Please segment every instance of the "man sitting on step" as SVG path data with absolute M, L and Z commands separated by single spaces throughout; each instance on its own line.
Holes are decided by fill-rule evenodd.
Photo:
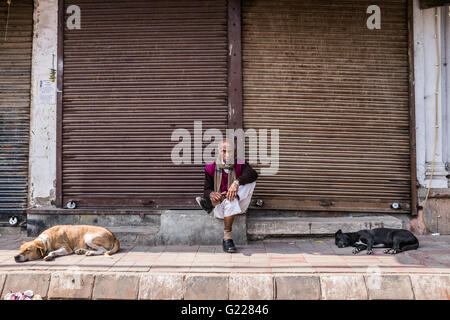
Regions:
M 224 227 L 223 250 L 230 253 L 236 252 L 236 248 L 232 239 L 232 226 L 235 215 L 245 213 L 251 201 L 252 194 L 255 187 L 258 176 L 257 172 L 246 162 L 242 164 L 238 164 L 236 160 L 236 152 L 233 152 L 233 145 L 229 140 L 225 139 L 219 143 L 217 160 L 205 166 L 204 197 L 196 197 L 197 203 L 208 213 L 214 210 L 214 217 L 224 220 Z

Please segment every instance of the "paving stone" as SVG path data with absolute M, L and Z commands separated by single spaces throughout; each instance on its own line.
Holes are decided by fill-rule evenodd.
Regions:
M 281 266 L 282 265 L 271 265 L 271 268 L 272 272 L 277 273 L 305 273 L 309 274 L 311 273 L 315 273 L 315 270 L 308 264 L 297 264 L 295 265 L 289 266 L 285 265 Z
M 450 300 L 450 275 L 410 275 L 410 277 L 416 301 L 417 300 Z
M 217 263 L 213 263 L 209 262 L 203 263 L 194 262 L 190 269 L 190 273 L 225 273 L 223 272 L 228 273 L 232 271 L 233 271 L 233 264 L 230 262 L 224 262 L 219 264 Z
M 184 288 L 184 274 L 142 274 L 140 278 L 139 285 L 139 299 L 164 300 L 180 300 L 183 298 Z
M 197 254 L 207 254 L 214 253 L 216 251 L 216 247 L 212 246 L 199 246 L 199 248 Z
M 309 225 L 300 219 L 294 218 L 286 218 L 280 221 L 280 219 L 277 219 L 265 217 L 259 217 L 254 219 L 252 218 L 247 219 L 247 231 L 248 235 L 262 235 L 283 234 L 287 235 L 308 234 L 310 233 Z
M 56 272 L 52 274 L 50 284 L 48 295 L 48 299 L 91 299 L 94 282 L 94 275 L 92 274 L 82 273 L 78 270 L 75 269 L 68 272 Z
M 93 292 L 92 297 L 94 299 L 137 299 L 138 293 L 139 279 L 138 275 L 118 273 L 111 274 L 102 274 L 96 275 L 95 279 Z
M 274 295 L 273 276 L 271 275 L 230 274 L 229 279 L 229 300 L 272 300 Z
M 47 296 L 50 280 L 50 273 L 34 272 L 12 272 L 7 274 L 6 279 L 4 284 L 1 298 L 3 299 L 6 294 L 10 292 L 23 292 L 27 290 L 32 290 L 34 294 L 39 294 L 44 300 Z
M 365 300 L 368 298 L 363 275 L 320 275 L 322 299 L 327 300 Z
M 346 232 L 355 232 L 364 229 L 370 229 L 378 227 L 397 228 L 402 228 L 402 222 L 400 219 L 386 215 L 381 216 L 347 217 L 257 217 L 247 218 L 247 232 L 251 239 L 260 236 L 274 235 L 278 236 L 283 235 L 295 236 L 300 235 L 311 235 L 334 234 L 339 228 Z
M 276 300 L 319 300 L 321 296 L 320 280 L 318 276 L 300 275 L 276 275 L 274 279 L 275 279 L 275 284 Z
M 214 275 L 208 274 L 206 275 L 186 275 L 184 285 L 185 289 L 184 298 L 186 300 L 228 300 L 228 275 Z
M 410 279 L 408 275 L 393 275 L 375 274 L 370 275 L 366 275 L 365 280 L 368 293 L 369 299 L 374 300 L 384 299 L 385 300 L 397 300 L 414 299 L 414 295 L 412 290 L 411 283 Z

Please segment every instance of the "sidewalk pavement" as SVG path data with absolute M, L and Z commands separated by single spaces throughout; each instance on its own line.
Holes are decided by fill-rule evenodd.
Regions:
M 138 246 L 122 242 L 120 251 L 111 257 L 75 255 L 59 257 L 50 262 L 40 260 L 16 264 L 13 258 L 22 241 L 32 240 L 22 235 L 2 235 L 0 239 L 0 290 L 2 298 L 9 292 L 31 290 L 45 298 L 56 299 L 224 299 L 236 300 L 245 299 L 426 299 L 450 299 L 450 236 L 419 236 L 420 246 L 418 250 L 405 252 L 394 255 L 383 254 L 383 248 L 375 249 L 373 255 L 367 255 L 364 251 L 356 255 L 352 254 L 352 248 L 336 248 L 333 238 L 311 238 L 257 241 L 244 246 L 238 246 L 238 252 L 233 254 L 224 253 L 221 246 Z

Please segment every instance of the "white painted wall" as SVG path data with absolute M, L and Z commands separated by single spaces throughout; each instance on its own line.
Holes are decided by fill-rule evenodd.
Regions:
M 57 49 L 57 0 L 34 0 L 34 27 L 32 59 L 30 133 L 29 176 L 29 207 L 42 207 L 51 206 L 50 202 L 55 199 L 56 163 L 56 104 L 38 104 L 37 86 L 39 79 L 49 79 L 52 66 L 53 54 L 55 55 L 55 70 L 57 61 L 56 57 Z
M 450 11 L 448 6 L 442 7 L 443 26 L 444 36 L 445 43 L 443 47 L 446 53 L 443 56 L 443 64 L 445 64 L 444 70 L 445 72 L 445 80 L 447 85 L 444 87 L 445 101 L 446 101 L 445 108 L 446 113 L 445 118 L 445 123 L 447 124 L 445 127 L 445 133 L 444 135 L 446 140 L 445 147 L 445 158 L 446 166 L 447 170 L 450 170 L 450 68 L 450 50 L 450 17 L 449 15 Z
M 423 23 L 424 25 L 423 11 L 419 9 L 418 0 L 414 0 L 413 16 L 414 24 L 413 28 L 414 34 L 414 81 L 415 106 L 416 130 L 416 150 L 417 172 L 417 176 L 418 182 L 422 185 L 424 185 L 425 177 L 425 147 L 426 143 L 425 138 L 425 130 L 424 87 L 424 81 L 423 72 L 425 63 L 424 56 L 424 42 Z
M 435 22 L 435 8 L 419 10 L 419 0 L 414 0 L 414 54 L 416 125 L 416 143 L 417 175 L 418 181 L 423 188 L 429 186 L 435 139 L 435 123 L 436 109 L 435 104 L 436 82 L 438 71 L 437 47 L 439 48 L 441 59 L 440 74 L 438 86 L 438 131 L 433 179 L 431 184 L 431 188 L 448 188 L 448 183 L 446 165 L 449 155 L 447 151 L 449 142 L 447 130 L 449 120 L 447 116 L 447 87 L 446 56 L 446 19 L 445 15 L 448 11 L 447 7 L 438 8 L 438 24 L 436 29 Z M 439 46 L 436 45 L 436 34 L 439 38 Z

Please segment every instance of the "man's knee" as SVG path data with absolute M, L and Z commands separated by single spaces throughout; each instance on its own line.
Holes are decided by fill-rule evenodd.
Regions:
M 239 186 L 238 193 L 240 199 L 251 198 L 256 184 L 256 182 L 255 182 Z

